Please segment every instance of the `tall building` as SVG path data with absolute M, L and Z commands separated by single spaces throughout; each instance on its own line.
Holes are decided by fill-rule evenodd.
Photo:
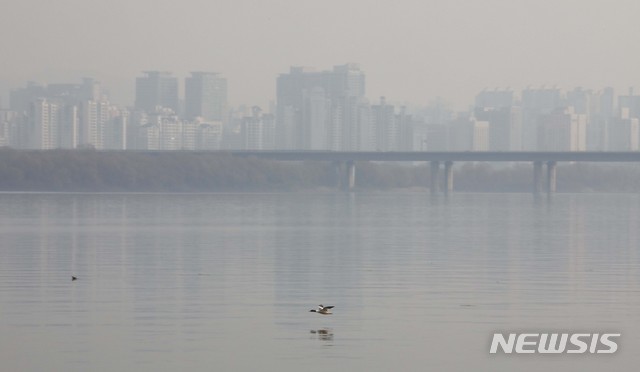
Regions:
M 223 127 L 222 123 L 218 122 L 212 122 L 210 123 L 203 123 L 199 126 L 197 134 L 196 148 L 200 150 L 217 150 L 221 149 L 221 143 L 223 135 Z
M 127 110 L 119 109 L 112 105 L 111 114 L 109 120 L 106 124 L 103 134 L 104 134 L 104 148 L 111 150 L 124 150 L 129 149 L 129 124 L 130 114 Z
M 18 115 L 16 112 L 8 110 L 0 110 L 0 146 L 14 146 L 13 138 L 15 133 L 12 127 L 16 125 L 17 121 L 16 119 Z
M 496 109 L 504 108 L 513 106 L 514 102 L 514 96 L 513 91 L 509 90 L 501 90 L 497 89 L 492 91 L 485 90 L 476 95 L 475 102 L 475 107 L 487 108 Z
M 590 150 L 604 151 L 608 150 L 608 145 L 609 141 L 608 137 L 609 133 L 608 129 L 613 122 L 615 113 L 614 95 L 614 91 L 612 87 L 607 87 L 597 92 L 596 108 L 593 113 L 587 132 L 587 149 Z
M 121 109 L 104 99 L 95 101 L 91 100 L 84 101 L 82 105 L 79 135 L 79 144 L 92 146 L 97 149 L 102 149 L 123 150 L 128 149 L 129 135 L 129 120 L 130 114 L 127 110 Z
M 83 78 L 83 82 L 81 88 L 81 94 L 83 100 L 91 100 L 96 101 L 101 100 L 105 98 L 100 83 L 91 78 Z
M 77 105 L 65 105 L 60 108 L 60 116 L 58 132 L 59 132 L 58 147 L 68 149 L 75 149 L 80 143 L 80 128 L 81 124 L 80 117 L 80 112 Z
M 522 131 L 522 148 L 527 151 L 542 150 L 536 147 L 539 142 L 537 139 L 537 132 L 539 117 L 551 114 L 555 110 L 563 106 L 561 90 L 555 87 L 549 88 L 543 87 L 538 89 L 528 88 L 522 91 L 522 108 L 523 112 Z
M 472 127 L 473 132 L 472 151 L 488 151 L 490 147 L 490 123 L 486 121 L 471 120 Z
M 318 71 L 301 67 L 291 67 L 289 74 L 281 74 L 277 79 L 277 115 L 276 136 L 278 149 L 343 149 L 353 142 L 350 137 L 357 131 L 352 128 L 358 126 L 357 115 L 349 115 L 352 111 L 352 105 L 357 105 L 360 99 L 364 99 L 365 87 L 365 76 L 356 63 L 336 66 L 330 71 Z
M 313 150 L 324 150 L 331 149 L 331 143 L 328 141 L 332 123 L 331 110 L 331 101 L 327 95 L 325 89 L 321 87 L 313 87 L 308 91 L 304 91 L 305 105 L 303 112 L 303 117 L 304 125 L 299 127 L 300 133 L 299 143 L 302 148 Z
M 14 111 L 20 114 L 24 114 L 30 110 L 30 106 L 32 102 L 39 98 L 43 98 L 48 96 L 45 86 L 29 81 L 26 87 L 13 90 L 10 93 L 9 107 L 11 111 Z
M 143 134 L 145 137 L 142 142 L 147 142 L 147 149 L 152 150 L 178 150 L 182 148 L 183 121 L 179 119 L 171 109 L 166 108 L 148 114 L 147 118 L 147 122 L 144 126 Z
M 64 83 L 58 83 L 46 85 L 40 85 L 29 82 L 25 88 L 13 90 L 11 94 L 11 105 L 17 116 L 14 120 L 11 128 L 12 136 L 12 145 L 21 148 L 75 148 L 81 145 L 91 145 L 101 149 L 103 145 L 103 125 L 109 110 L 113 107 L 108 103 L 101 89 L 100 83 L 90 78 L 84 78 L 82 84 Z M 99 108 L 101 104 L 105 109 Z
M 255 105 L 252 109 L 252 115 L 244 117 L 242 120 L 241 128 L 243 143 L 243 149 L 252 150 L 270 150 L 274 149 L 274 117 L 270 114 L 262 114 L 260 108 Z
M 206 121 L 216 121 L 227 122 L 227 80 L 216 73 L 210 72 L 191 72 L 192 76 L 185 79 L 185 115 L 188 120 L 192 120 L 198 117 L 200 117 Z
M 339 119 L 342 120 L 334 125 L 335 131 L 340 133 L 340 137 L 342 145 L 340 149 L 346 151 L 373 151 L 375 148 L 375 135 L 371 113 L 371 107 L 368 101 L 361 97 L 352 97 L 344 100 L 343 104 L 340 106 L 340 110 L 335 110 L 340 113 Z
M 155 111 L 158 106 L 171 109 L 176 113 L 179 113 L 178 85 L 178 79 L 171 76 L 171 72 L 153 71 L 145 71 L 145 76 L 136 78 L 136 89 L 135 108 L 151 112 Z
M 380 97 L 380 101 L 378 105 L 372 105 L 371 110 L 372 127 L 374 128 L 375 137 L 375 151 L 392 151 L 397 150 L 398 139 L 399 135 L 398 126 L 396 119 L 394 106 L 386 103 L 386 97 Z
M 574 107 L 567 107 L 565 108 L 559 108 L 548 114 L 539 116 L 537 137 L 538 141 L 538 151 L 586 151 L 586 115 L 582 114 L 576 114 Z
M 441 123 L 426 123 L 425 125 L 423 137 L 420 148 L 423 151 L 445 151 L 450 150 L 450 145 L 451 129 L 449 125 Z
M 84 145 L 90 145 L 98 149 L 104 149 L 104 132 L 105 126 L 109 118 L 109 103 L 100 101 L 84 101 L 82 109 L 82 121 L 80 133 L 81 143 Z
M 625 96 L 619 96 L 619 117 L 624 118 L 640 118 L 640 95 L 635 95 L 632 88 L 629 89 L 629 94 Z
M 474 115 L 477 120 L 482 121 L 489 122 L 488 137 L 489 144 L 488 149 L 492 151 L 517 151 L 522 149 L 522 111 L 520 107 L 515 105 L 513 91 L 509 90 L 496 90 L 490 91 L 484 91 L 476 95 Z
M 412 142 L 411 151 L 428 151 L 428 138 L 429 134 L 428 130 L 429 128 L 426 122 L 423 118 L 414 118 L 412 122 Z
M 601 116 L 607 118 L 614 118 L 614 89 L 610 87 L 607 87 L 598 92 L 598 104 L 596 112 Z
M 41 98 L 31 102 L 29 115 L 30 121 L 29 139 L 28 148 L 35 149 L 53 149 L 58 147 L 58 137 L 60 113 L 60 106 L 57 102 L 52 102 L 44 98 Z
M 249 150 L 263 150 L 263 144 L 264 130 L 260 116 L 260 107 L 254 107 L 252 116 L 243 117 L 242 123 L 243 148 Z
M 477 120 L 488 122 L 489 126 L 489 150 L 494 151 L 518 151 L 522 149 L 521 145 L 522 137 L 522 112 L 520 107 L 507 106 L 497 108 L 481 107 L 476 107 L 474 114 Z
M 406 107 L 402 106 L 399 112 L 395 116 L 396 125 L 398 129 L 398 133 L 397 137 L 396 148 L 399 151 L 414 151 L 414 143 L 413 139 L 414 135 L 414 123 L 413 116 L 406 113 Z
M 639 151 L 640 129 L 639 118 L 618 118 L 613 120 L 608 129 L 608 150 L 613 151 Z
M 489 150 L 489 122 L 475 119 L 475 117 L 462 114 L 457 118 L 452 120 L 448 123 L 448 147 L 440 150 L 457 151 L 485 151 Z

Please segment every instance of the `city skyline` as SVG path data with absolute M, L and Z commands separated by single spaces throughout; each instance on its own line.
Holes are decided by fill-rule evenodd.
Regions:
M 359 97 L 370 102 L 377 102 L 382 96 L 389 104 L 408 108 L 411 112 L 435 105 L 443 105 L 452 112 L 463 112 L 471 110 L 478 105 L 478 95 L 495 92 L 502 94 L 506 92 L 512 93 L 511 105 L 520 105 L 522 101 L 522 92 L 534 90 L 554 90 L 563 95 L 571 95 L 573 91 L 601 92 L 610 90 L 616 95 L 616 105 L 618 96 L 640 96 L 640 86 L 635 86 L 630 83 L 617 88 L 612 84 L 607 84 L 600 86 L 591 86 L 584 84 L 579 84 L 571 86 L 564 86 L 557 84 L 529 84 L 519 88 L 510 85 L 502 86 L 498 85 L 486 86 L 474 91 L 469 92 L 469 100 L 457 106 L 442 96 L 438 95 L 421 102 L 407 102 L 399 98 L 384 93 L 380 95 L 373 95 L 369 93 L 369 82 L 372 78 L 371 74 L 359 63 L 340 61 L 335 61 L 330 64 L 331 68 L 325 66 L 289 65 L 273 77 L 272 85 L 274 90 L 273 97 L 261 99 L 262 104 L 251 101 L 231 103 L 228 98 L 221 99 L 225 102 L 224 107 L 228 110 L 243 108 L 260 107 L 262 111 L 276 108 L 278 95 L 278 80 L 283 76 L 289 74 L 293 70 L 320 74 L 341 66 L 356 66 L 366 77 L 366 90 Z M 140 80 L 146 78 L 150 75 L 163 75 L 174 81 L 170 90 L 176 89 L 178 102 L 170 104 L 159 104 L 174 110 L 179 107 L 184 110 L 188 109 L 184 105 L 188 95 L 186 85 L 197 76 L 213 77 L 217 80 L 222 81 L 221 87 L 229 91 L 234 90 L 234 83 L 224 71 L 211 72 L 191 70 L 184 74 L 178 74 L 168 70 L 161 70 L 141 69 L 136 75 L 129 77 L 130 83 L 125 96 L 131 98 L 124 102 L 122 97 L 113 93 L 114 89 L 106 82 L 100 79 L 95 75 L 76 75 L 67 80 L 42 81 L 32 77 L 21 81 L 3 94 L 4 98 L 0 102 L 0 110 L 10 109 L 11 93 L 30 86 L 55 87 L 64 87 L 74 85 L 81 85 L 83 81 L 92 81 L 99 84 L 101 93 L 112 103 L 121 107 L 142 108 L 150 109 L 138 104 L 137 91 Z
M 368 74 L 368 99 L 384 95 L 406 105 L 423 105 L 436 97 L 442 97 L 457 109 L 463 108 L 482 88 L 509 87 L 518 90 L 531 86 L 613 86 L 617 91 L 640 85 L 640 75 L 636 73 L 640 55 L 633 47 L 640 39 L 635 15 L 640 13 L 640 3 L 629 0 L 588 3 L 564 0 L 554 2 L 495 0 L 479 2 L 457 1 L 403 1 L 391 4 L 373 4 L 356 0 L 315 2 L 281 0 L 272 2 L 226 1 L 209 3 L 193 0 L 178 3 L 162 2 L 157 3 L 113 1 L 91 4 L 77 0 L 62 0 L 54 4 L 40 0 L 8 3 L 0 16 L 0 29 L 4 51 L 0 79 L 3 108 L 7 105 L 7 92 L 29 78 L 50 84 L 91 76 L 109 86 L 117 104 L 131 104 L 134 100 L 130 79 L 146 69 L 172 71 L 181 78 L 191 71 L 222 71 L 231 83 L 228 102 L 232 105 L 244 103 L 266 107 L 276 97 L 273 79 L 290 65 L 309 66 L 330 66 L 338 62 L 358 62 Z
M 484 90 L 476 94 L 474 103 L 468 110 L 459 111 L 437 104 L 414 111 L 388 101 L 384 95 L 373 101 L 366 98 L 366 75 L 358 64 L 349 63 L 322 70 L 294 66 L 276 78 L 277 100 L 267 111 L 255 106 L 227 110 L 227 79 L 219 73 L 196 71 L 184 79 L 184 98 L 178 93 L 183 81 L 168 71 L 145 71 L 135 79 L 135 104 L 126 108 L 114 104 L 103 90 L 100 81 L 84 77 L 81 84 L 65 83 L 42 85 L 27 82 L 25 87 L 11 91 L 10 110 L 0 110 L 0 145 L 21 148 L 45 149 L 94 147 L 98 149 L 180 150 L 215 149 L 283 149 L 353 151 L 619 151 L 638 151 L 640 147 L 640 97 L 632 91 L 616 96 L 613 88 L 594 90 L 579 87 L 565 91 L 555 87 L 526 88 L 519 95 L 512 89 Z

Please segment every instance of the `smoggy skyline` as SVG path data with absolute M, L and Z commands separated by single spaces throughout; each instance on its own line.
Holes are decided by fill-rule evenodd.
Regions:
M 376 3 L 352 0 L 327 0 L 320 2 L 283 0 L 264 2 L 187 0 L 182 2 L 113 0 L 108 2 L 26 0 L 6 4 L 0 16 L 0 29 L 3 53 L 0 71 L 0 91 L 3 106 L 8 106 L 7 92 L 29 80 L 45 83 L 75 82 L 84 76 L 96 77 L 109 89 L 115 102 L 125 104 L 133 103 L 134 79 L 144 70 L 166 70 L 181 78 L 196 70 L 221 72 L 229 81 L 229 99 L 231 106 L 243 103 L 265 105 L 275 98 L 275 78 L 293 65 L 311 66 L 321 70 L 348 62 L 358 63 L 367 76 L 367 97 L 374 99 L 383 94 L 396 102 L 421 105 L 439 96 L 459 108 L 471 104 L 475 95 L 484 88 L 509 87 L 517 91 L 527 86 L 554 85 L 564 88 L 579 86 L 596 89 L 612 85 L 618 92 L 631 86 L 640 86 L 640 53 L 635 46 L 640 42 L 639 3 L 631 0 L 582 2 L 570 0 L 548 1 L 509 0 L 461 1 L 402 1 L 394 3 Z

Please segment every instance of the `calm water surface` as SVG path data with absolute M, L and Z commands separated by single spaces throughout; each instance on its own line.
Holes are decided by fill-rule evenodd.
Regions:
M 560 194 L 537 201 L 528 195 L 454 194 L 447 199 L 420 193 L 346 194 L 0 194 L 0 371 L 391 371 L 573 371 L 634 370 L 640 361 L 640 211 L 639 195 Z M 577 332 L 621 332 L 620 349 L 615 355 L 489 355 L 488 348 L 494 331 Z M 319 304 L 335 305 L 334 315 L 324 316 L 307 312 Z

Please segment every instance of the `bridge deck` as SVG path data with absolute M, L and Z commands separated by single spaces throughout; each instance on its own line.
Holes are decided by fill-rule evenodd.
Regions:
M 227 151 L 226 153 L 233 156 L 250 157 L 287 161 L 414 161 L 470 161 L 493 162 L 526 162 L 545 161 L 568 162 L 572 161 L 589 162 L 640 162 L 640 152 L 355 152 L 321 151 Z

